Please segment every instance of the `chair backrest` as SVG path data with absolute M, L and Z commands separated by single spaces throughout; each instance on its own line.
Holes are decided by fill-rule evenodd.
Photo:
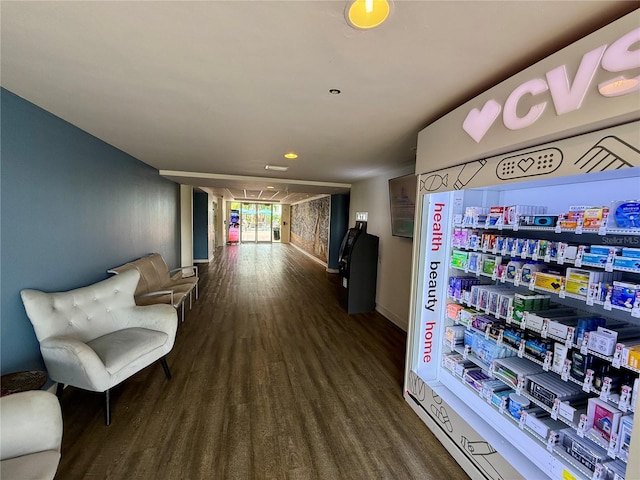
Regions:
M 139 278 L 139 271 L 132 269 L 94 284 L 65 292 L 47 293 L 30 289 L 21 290 L 21 297 L 27 314 L 34 328 L 37 338 L 41 341 L 51 336 L 66 336 L 86 342 L 121 328 L 120 324 L 116 321 L 118 311 L 135 307 L 134 294 Z

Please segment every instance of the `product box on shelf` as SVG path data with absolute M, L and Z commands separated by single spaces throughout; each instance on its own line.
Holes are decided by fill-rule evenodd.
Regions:
M 545 372 L 527 376 L 527 390 L 534 399 L 550 408 L 553 407 L 554 402 L 557 398 L 561 401 L 569 401 L 584 398 L 586 398 L 586 394 L 582 390 L 581 386 L 574 383 L 562 381 L 560 377 L 556 374 L 551 372 Z
M 608 461 L 603 464 L 603 472 L 601 476 L 601 480 L 634 480 L 630 478 L 626 479 L 626 473 L 627 465 L 620 460 L 611 460 L 613 461 Z
M 525 335 L 526 342 L 525 343 L 525 353 L 536 359 L 540 361 L 544 361 L 547 351 L 551 351 L 553 348 L 553 341 L 546 339 L 541 338 L 536 334 L 528 332 Z
M 617 433 L 619 428 L 619 423 L 622 416 L 622 412 L 608 403 L 603 401 L 598 398 L 590 398 L 588 401 L 587 416 L 587 421 L 584 432 L 607 444 L 608 444 L 612 433 Z
M 614 257 L 613 266 L 615 268 L 640 271 L 640 258 L 636 257 L 628 257 L 618 256 Z
M 473 319 L 474 321 L 475 316 L 481 314 L 480 312 L 472 308 L 464 308 L 459 311 L 459 322 L 461 325 L 468 326 L 472 325 Z
M 464 361 L 463 355 L 453 352 L 448 353 L 443 353 L 442 358 L 442 365 L 448 370 L 454 373 L 456 368 L 457 364 Z
M 464 326 L 458 325 L 448 326 L 445 329 L 445 338 L 446 342 L 450 345 L 462 345 L 464 340 L 464 333 L 466 329 Z
M 640 345 L 636 344 L 637 345 L 627 345 L 623 348 L 621 365 L 626 365 L 637 370 L 640 370 Z
M 614 280 L 614 274 L 612 273 L 601 271 L 594 271 L 576 268 L 567 268 L 565 278 L 565 292 L 587 298 L 586 297 L 589 291 L 589 285 L 593 283 L 602 282 L 610 282 Z M 619 277 L 620 272 L 616 272 L 616 277 Z
M 491 397 L 491 402 L 495 407 L 500 407 L 504 398 L 508 404 L 508 398 L 510 394 L 516 391 L 511 388 L 507 387 L 506 389 L 502 390 L 494 391 Z
M 607 265 L 608 255 L 604 255 L 592 253 L 584 253 L 582 259 L 583 264 L 596 265 L 603 268 Z M 614 263 L 615 265 L 615 258 Z
M 555 342 L 554 345 L 553 355 L 553 359 L 551 367 L 551 371 L 552 371 L 560 375 L 564 367 L 564 362 L 567 358 L 568 353 L 569 349 L 565 343 Z
M 496 344 L 496 342 L 490 339 L 486 339 L 483 334 L 476 333 L 473 337 L 473 343 L 471 349 L 478 359 L 486 365 L 488 366 L 493 360 L 508 357 L 514 355 L 516 353 L 502 345 L 500 346 Z
M 629 451 L 630 447 L 634 416 L 632 415 L 624 415 L 620 420 L 620 425 L 618 433 L 618 454 L 623 460 L 627 461 L 629 456 Z
M 614 281 L 613 284 L 613 289 L 610 300 L 612 306 L 614 306 L 631 309 L 634 304 L 636 294 L 640 289 L 640 285 L 628 282 Z
M 577 399 L 579 400 L 565 401 L 560 402 L 558 412 L 558 416 L 570 422 L 575 425 L 577 425 L 580 419 L 581 415 L 586 414 L 587 408 L 587 403 L 585 399 Z
M 596 331 L 589 334 L 588 346 L 589 350 L 607 356 L 613 355 L 616 343 L 628 339 L 640 339 L 640 327 L 626 327 L 615 330 L 602 327 L 598 327 Z
M 575 380 L 582 383 L 585 379 L 588 369 L 592 370 L 597 357 L 590 354 L 584 354 L 579 350 L 571 350 L 570 355 L 571 364 L 569 374 Z
M 518 221 L 519 217 L 525 216 L 529 216 L 541 214 L 545 214 L 547 210 L 547 206 L 521 205 L 512 205 L 507 207 L 505 213 L 506 215 L 506 219 L 505 223 L 509 225 L 514 225 Z
M 583 228 L 590 229 L 596 229 L 600 228 L 603 224 L 603 220 L 606 219 L 609 213 L 609 207 L 603 207 L 597 207 L 585 209 L 583 216 Z
M 480 279 L 476 276 L 450 276 L 448 286 L 448 296 L 456 299 L 461 300 L 464 291 L 470 290 L 471 286 L 476 285 L 480 283 Z
M 623 257 L 632 258 L 636 258 L 636 259 L 640 258 L 640 248 L 623 247 L 620 254 Z
M 560 431 L 560 443 L 568 454 L 591 471 L 595 470 L 596 464 L 605 462 L 608 458 L 607 451 L 592 442 L 579 437 L 572 429 L 568 428 Z
M 551 419 L 550 414 L 541 408 L 532 408 L 527 411 L 527 415 L 524 424 L 541 437 L 545 439 L 548 437 L 550 431 L 559 431 L 567 427 L 562 421 L 560 421 Z
M 468 256 L 468 252 L 457 250 L 453 250 L 451 258 L 451 267 L 459 269 L 465 269 L 467 264 Z
M 477 391 L 481 393 L 484 380 L 488 380 L 491 378 L 482 369 L 478 368 L 466 370 L 463 377 L 464 382 L 469 385 Z
M 563 214 L 559 220 L 559 224 L 562 229 L 574 229 L 578 227 L 578 225 L 584 221 L 584 210 L 571 210 Z
M 616 201 L 612 202 L 611 209 L 613 225 L 611 226 L 622 229 L 640 229 L 640 200 L 628 200 L 626 201 Z
M 447 316 L 450 319 L 455 321 L 459 318 L 460 310 L 463 310 L 464 308 L 463 306 L 456 303 L 449 303 L 446 308 Z
M 526 376 L 544 372 L 541 366 L 529 360 L 515 356 L 505 358 L 494 360 L 494 372 L 498 378 L 506 382 L 510 387 L 515 388 L 518 386 L 518 377 L 522 377 L 526 381 Z M 525 388 L 526 384 L 521 386 Z
M 539 272 L 535 278 L 535 287 L 554 293 L 559 293 L 561 289 L 564 279 L 564 275 L 560 273 L 543 272 Z

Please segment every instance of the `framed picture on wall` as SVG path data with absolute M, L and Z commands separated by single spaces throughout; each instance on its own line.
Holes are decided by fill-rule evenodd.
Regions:
M 389 191 L 391 230 L 392 235 L 402 237 L 413 238 L 414 222 L 417 188 L 417 179 L 415 175 L 410 174 L 399 177 L 389 179 Z

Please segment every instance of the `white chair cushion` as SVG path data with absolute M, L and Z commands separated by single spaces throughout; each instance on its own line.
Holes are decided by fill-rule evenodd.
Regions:
M 45 451 L 4 460 L 0 464 L 0 478 L 3 480 L 49 480 L 54 479 L 60 458 L 60 452 L 53 450 Z
M 86 344 L 93 349 L 103 362 L 107 370 L 112 376 L 125 367 L 129 367 L 136 362 L 137 359 L 162 346 L 166 343 L 169 337 L 166 333 L 158 331 L 141 328 L 128 328 L 104 335 L 93 340 Z

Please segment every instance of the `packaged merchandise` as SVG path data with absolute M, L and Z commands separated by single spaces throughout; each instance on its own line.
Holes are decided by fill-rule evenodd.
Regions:
M 459 269 L 465 269 L 468 259 L 468 252 L 457 250 L 453 250 L 451 260 L 451 267 Z
M 583 228 L 588 229 L 597 229 L 603 226 L 603 220 L 606 219 L 609 213 L 609 207 L 595 207 L 593 208 L 585 209 L 583 215 Z
M 622 418 L 622 412 L 608 403 L 603 401 L 598 398 L 591 398 L 588 400 L 587 419 L 587 423 L 585 428 L 585 432 L 603 442 L 608 444 L 612 433 L 618 431 L 620 419 Z
M 618 454 L 623 460 L 627 461 L 629 456 L 629 451 L 630 447 L 634 416 L 632 415 L 626 415 L 621 418 L 620 423 L 618 434 Z
M 504 381 L 509 387 L 516 388 L 518 385 L 518 377 L 522 377 L 526 383 L 522 388 L 526 388 L 527 377 L 534 374 L 543 373 L 543 370 L 541 366 L 529 360 L 515 356 L 494 360 L 494 373 L 496 377 Z
M 636 257 L 631 257 L 615 256 L 613 263 L 614 268 L 622 269 L 626 269 L 636 271 L 640 271 L 640 258 Z
M 447 314 L 447 317 L 452 320 L 457 320 L 459 316 L 459 312 L 464 308 L 463 306 L 455 303 L 449 303 L 447 306 L 446 310 Z
M 481 362 L 488 366 L 493 360 L 508 357 L 515 355 L 515 352 L 514 352 L 503 345 L 497 345 L 496 342 L 490 339 L 485 339 L 484 334 L 474 334 L 471 350 Z
M 503 398 L 506 398 L 508 403 L 508 398 L 511 393 L 515 393 L 515 390 L 512 389 L 507 387 L 505 390 L 494 391 L 491 397 L 491 402 L 494 406 L 499 407 L 502 403 Z
M 450 345 L 462 345 L 464 342 L 464 334 L 466 327 L 459 325 L 453 326 L 447 326 L 445 329 L 445 338 L 446 342 Z
M 536 275 L 535 282 L 535 286 L 540 289 L 554 293 L 559 293 L 561 289 L 564 279 L 564 275 L 560 273 L 541 272 Z
M 613 281 L 613 289 L 610 300 L 612 306 L 615 306 L 628 309 L 632 309 L 635 299 L 636 293 L 640 291 L 640 285 L 633 283 L 629 283 L 618 281 Z
M 562 421 L 560 421 L 551 419 L 550 414 L 541 408 L 531 408 L 527 410 L 527 414 L 525 422 L 525 425 L 541 437 L 545 439 L 548 437 L 550 431 L 559 431 L 567 427 Z
M 623 229 L 636 229 L 640 228 L 640 200 L 628 200 L 626 201 L 622 201 L 612 202 L 611 209 L 615 227 Z
M 572 429 L 568 428 L 560 431 L 560 443 L 569 455 L 593 472 L 595 469 L 596 464 L 605 462 L 608 458 L 607 451 L 587 440 L 579 437 Z
M 557 398 L 561 401 L 586 398 L 587 396 L 582 390 L 581 386 L 571 382 L 562 381 L 560 377 L 556 374 L 551 372 L 545 372 L 532 375 L 527 375 L 527 390 L 534 399 L 550 408 L 553 407 L 554 402 Z
M 525 397 L 514 392 L 509 395 L 508 408 L 510 415 L 514 418 L 518 420 L 521 418 L 522 412 L 530 407 L 530 400 Z

